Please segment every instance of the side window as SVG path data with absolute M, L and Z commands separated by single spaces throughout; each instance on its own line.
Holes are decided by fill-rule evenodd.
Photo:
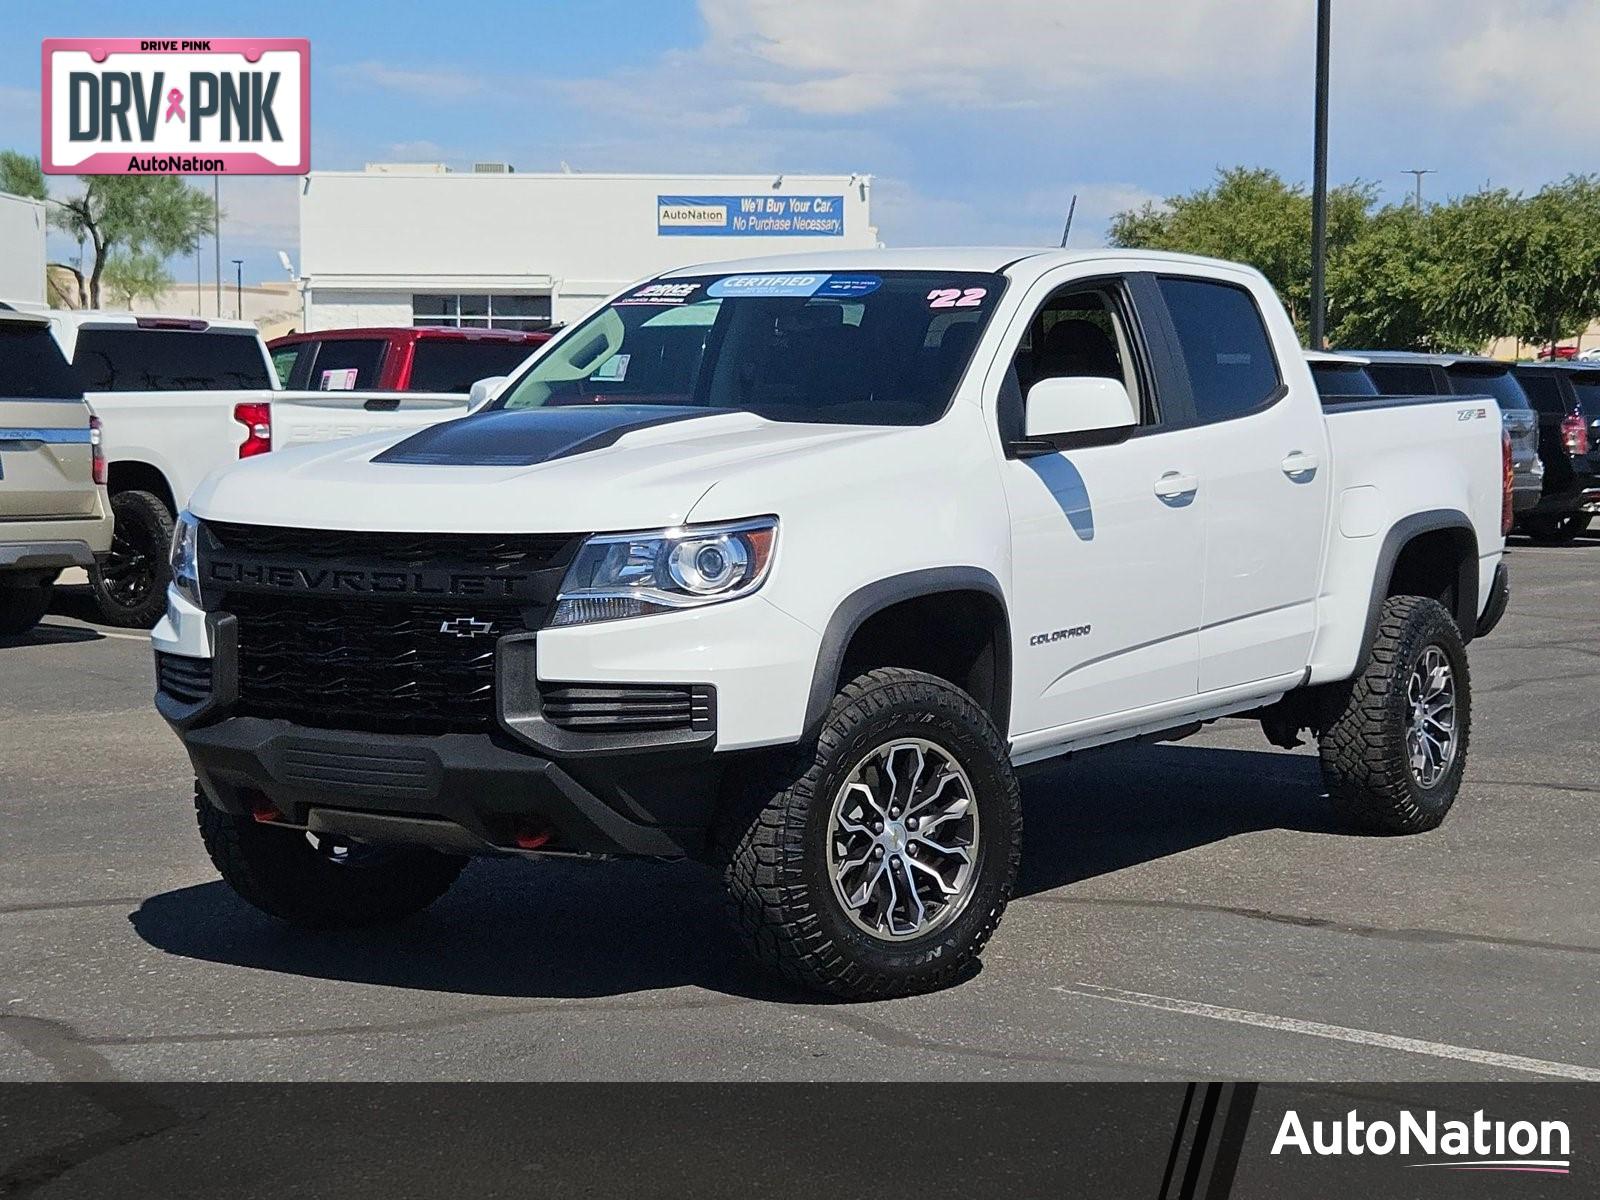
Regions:
M 1243 287 L 1206 280 L 1162 276 L 1157 283 L 1172 322 L 1191 387 L 1197 419 L 1204 424 L 1245 416 L 1269 405 L 1278 395 L 1282 382 L 1265 325 L 1254 299 Z
M 1155 424 L 1155 414 L 1137 368 L 1131 335 L 1119 291 L 1107 285 L 1087 288 L 1076 287 L 1053 294 L 1034 316 L 1014 358 L 1013 369 L 1021 398 L 1041 379 L 1064 377 L 1100 377 L 1122 381 L 1141 416 L 1141 424 Z
M 290 381 L 297 361 L 310 347 L 311 343 L 296 343 L 271 351 L 274 370 L 282 387 L 287 388 L 291 386 Z
M 1373 362 L 1367 368 L 1369 375 L 1382 396 L 1435 395 L 1438 391 L 1432 368 L 1424 364 L 1389 363 Z
M 1565 415 L 1569 408 L 1564 402 L 1559 382 L 1551 371 L 1519 372 L 1517 376 L 1534 409 L 1544 415 L 1561 417 Z

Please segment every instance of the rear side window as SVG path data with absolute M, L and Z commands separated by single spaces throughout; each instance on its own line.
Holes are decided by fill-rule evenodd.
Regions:
M 266 389 L 271 386 L 265 359 L 255 336 L 245 333 L 215 332 L 120 327 L 80 329 L 73 361 L 88 392 Z
M 76 375 L 69 366 L 48 327 L 41 324 L 0 321 L 0 397 L 20 399 L 80 399 L 84 390 Z
M 382 339 L 328 339 L 320 343 L 312 369 L 312 376 L 308 383 L 310 389 L 329 391 L 377 388 L 387 342 Z
M 1446 371 L 1453 393 L 1459 395 L 1488 395 L 1495 399 L 1502 410 L 1526 410 L 1530 408 L 1529 400 L 1518 381 L 1509 370 L 1490 371 L 1453 368 Z
M 1582 412 L 1592 420 L 1600 419 L 1600 372 L 1575 374 L 1571 381 L 1577 394 Z
M 477 380 L 493 376 L 509 375 L 538 348 L 529 344 L 422 339 L 414 347 L 409 390 L 466 393 Z
M 1374 362 L 1368 365 L 1367 372 L 1380 394 L 1388 396 L 1423 395 L 1437 394 L 1438 390 L 1432 369 L 1425 364 L 1385 363 Z
M 1281 378 L 1264 322 L 1252 296 L 1241 287 L 1209 281 L 1164 276 L 1157 283 L 1168 309 L 1189 377 L 1196 413 L 1202 423 L 1222 421 L 1250 414 L 1271 404 L 1280 391 Z
M 1518 378 L 1533 408 L 1543 415 L 1565 416 L 1570 407 L 1564 396 L 1559 381 L 1551 371 L 1530 371 L 1525 373 L 1518 372 Z
M 291 378 L 300 357 L 313 347 L 307 343 L 296 343 L 271 351 L 273 367 L 281 386 L 286 388 L 291 386 Z
M 1309 365 L 1320 396 L 1375 396 L 1379 394 L 1376 386 L 1368 376 L 1364 368 L 1358 364 L 1325 362 L 1313 362 Z

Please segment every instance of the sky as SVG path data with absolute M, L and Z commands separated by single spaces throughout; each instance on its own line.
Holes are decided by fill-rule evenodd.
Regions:
M 1220 166 L 1267 166 L 1298 182 L 1311 177 L 1314 7 L 1312 0 L 514 0 L 194 2 L 188 0 L 6 0 L 6 37 L 0 40 L 0 147 L 39 152 L 39 42 L 46 37 L 308 36 L 312 46 L 312 169 L 359 169 L 366 161 L 509 161 L 519 170 L 871 173 L 873 220 L 887 244 L 1058 244 L 1069 199 L 1079 196 L 1070 244 L 1100 245 L 1113 212 L 1206 185 Z M 1600 166 L 1600 5 L 1591 0 L 1334 0 L 1330 176 L 1374 182 L 1391 203 L 1411 194 L 1410 168 L 1428 168 L 1426 195 L 1439 199 L 1490 184 L 1521 190 Z M 297 180 L 224 178 L 222 259 L 245 258 L 245 279 L 282 278 L 278 249 L 298 262 Z M 179 280 L 195 277 L 192 259 L 169 264 Z M 52 259 L 77 252 L 56 234 Z M 209 245 L 200 270 L 211 278 Z

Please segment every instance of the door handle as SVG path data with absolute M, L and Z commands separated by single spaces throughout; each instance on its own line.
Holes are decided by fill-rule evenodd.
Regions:
M 1176 500 L 1193 496 L 1198 491 L 1199 481 L 1197 476 L 1169 470 L 1159 477 L 1154 486 L 1155 495 L 1162 500 Z
M 1314 475 L 1320 465 L 1320 459 L 1315 454 L 1308 454 L 1297 450 L 1292 452 L 1282 460 L 1281 466 L 1285 475 L 1291 478 Z

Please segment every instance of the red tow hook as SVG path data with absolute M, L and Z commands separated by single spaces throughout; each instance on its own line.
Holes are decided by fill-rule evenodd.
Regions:
M 518 848 L 524 850 L 536 850 L 548 844 L 553 839 L 553 831 L 547 826 L 542 827 L 526 827 L 515 832 L 513 838 L 514 845 Z

